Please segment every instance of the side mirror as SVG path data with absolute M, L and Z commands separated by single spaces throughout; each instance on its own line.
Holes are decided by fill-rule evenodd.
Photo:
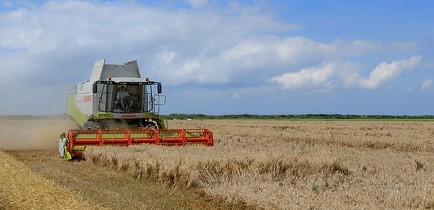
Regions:
M 92 92 L 95 93 L 97 93 L 97 85 L 98 84 L 94 83 L 92 88 Z
M 158 95 L 159 94 L 163 93 L 162 92 L 162 87 L 161 83 L 158 83 L 157 88 Z

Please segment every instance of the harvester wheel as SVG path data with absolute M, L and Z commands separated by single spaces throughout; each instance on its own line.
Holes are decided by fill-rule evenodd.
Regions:
M 151 129 L 155 129 L 154 130 L 159 128 L 159 127 L 156 122 L 152 121 L 148 122 L 145 126 L 145 128 Z
M 98 123 L 91 121 L 87 121 L 83 126 L 84 129 L 91 130 L 97 130 L 102 128 L 102 126 Z

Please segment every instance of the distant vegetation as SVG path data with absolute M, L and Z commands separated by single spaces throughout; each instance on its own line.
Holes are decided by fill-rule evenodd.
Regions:
M 364 115 L 342 114 L 284 114 L 268 115 L 246 114 L 237 114 L 217 115 L 195 114 L 174 113 L 163 116 L 167 119 L 178 119 L 182 120 L 191 119 L 264 119 L 271 120 L 269 119 L 284 120 L 434 120 L 434 115 Z M 65 118 L 68 116 L 65 114 L 63 115 L 0 115 L 0 119 L 43 119 L 48 118 L 50 119 Z
M 294 115 L 290 114 L 286 115 L 265 115 L 243 114 L 217 115 L 193 114 L 170 114 L 165 116 L 168 119 L 269 119 L 292 120 L 354 120 L 434 120 L 434 115 L 354 115 L 332 114 L 306 114 Z

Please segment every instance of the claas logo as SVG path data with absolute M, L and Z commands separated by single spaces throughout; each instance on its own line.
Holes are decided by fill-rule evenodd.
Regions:
M 87 96 L 83 96 L 83 102 L 91 102 L 92 98 L 92 96 L 90 95 L 85 95 Z

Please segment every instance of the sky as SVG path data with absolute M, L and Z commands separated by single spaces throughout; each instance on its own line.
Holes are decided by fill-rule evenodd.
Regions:
M 434 2 L 430 0 L 373 0 L 355 1 L 333 0 L 312 1 L 298 0 L 244 0 L 239 1 L 187 0 L 150 1 L 146 0 L 107 1 L 101 0 L 57 0 L 51 1 L 35 0 L 0 0 L 0 114 L 48 115 L 65 113 L 68 84 L 88 80 L 95 61 L 106 59 L 108 64 L 120 64 L 137 59 L 142 75 L 163 83 L 166 103 L 161 109 L 161 114 L 182 113 L 219 115 L 224 114 L 343 114 L 434 115 Z

